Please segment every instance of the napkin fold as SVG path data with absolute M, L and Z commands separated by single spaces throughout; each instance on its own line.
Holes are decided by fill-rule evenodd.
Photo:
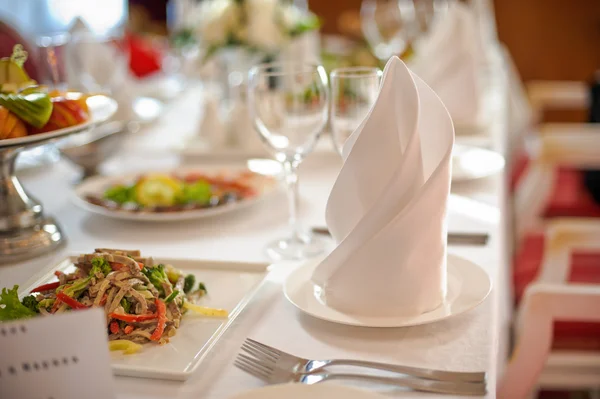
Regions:
M 327 305 L 349 314 L 380 316 L 414 316 L 432 310 L 443 303 L 446 292 L 446 216 L 451 177 L 451 156 L 454 139 L 454 128 L 449 114 L 439 97 L 397 57 L 392 57 L 386 65 L 379 95 L 367 116 L 345 144 L 343 150 L 344 163 L 331 191 L 326 208 L 327 226 L 338 245 L 315 269 L 312 280 Z
M 66 55 L 65 59 L 67 75 L 67 82 L 69 89 L 87 92 L 108 92 L 118 102 L 119 108 L 113 119 L 118 120 L 130 120 L 136 117 L 133 109 L 134 89 L 134 83 L 130 75 L 127 56 L 113 43 L 109 40 L 96 37 L 87 24 L 82 19 L 76 18 L 69 31 L 71 39 L 66 49 Z
M 468 5 L 458 2 L 451 2 L 445 15 L 441 15 L 433 24 L 430 30 L 426 35 L 415 47 L 416 57 L 409 62 L 411 70 L 424 80 L 436 93 L 443 101 L 451 115 L 455 125 L 472 127 L 482 125 L 483 92 L 481 71 L 483 63 L 484 52 L 482 37 L 474 11 Z

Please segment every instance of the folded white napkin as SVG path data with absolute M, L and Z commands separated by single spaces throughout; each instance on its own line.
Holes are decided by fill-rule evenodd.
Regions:
M 67 47 L 65 60 L 67 75 L 67 82 L 70 89 L 88 92 L 107 92 L 118 102 L 119 106 L 117 113 L 112 119 L 119 120 L 132 120 L 135 116 L 132 105 L 134 97 L 134 83 L 130 75 L 127 56 L 108 40 L 103 41 L 94 37 L 93 33 L 84 21 L 77 18 L 69 30 L 71 41 Z
M 453 123 L 442 102 L 429 87 L 394 56 L 388 62 L 384 71 L 380 93 L 369 114 L 344 145 L 343 153 L 344 163 L 331 192 L 326 209 L 326 219 L 328 227 L 338 244 L 334 251 L 317 267 L 311 279 L 321 289 L 322 297 L 328 305 L 343 312 L 361 315 L 400 316 L 414 316 L 438 307 L 443 302 L 446 292 L 446 211 L 451 179 L 451 156 L 454 139 Z
M 466 126 L 476 126 L 482 124 L 483 93 L 481 79 L 481 71 L 483 52 L 483 45 L 480 31 L 474 11 L 467 5 L 457 2 L 451 2 L 445 15 L 441 15 L 434 23 L 427 35 L 415 46 L 415 57 L 409 64 L 411 69 L 427 83 L 443 101 L 451 115 L 455 125 Z

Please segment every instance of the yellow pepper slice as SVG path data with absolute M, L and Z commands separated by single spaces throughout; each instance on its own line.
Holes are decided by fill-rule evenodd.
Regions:
M 184 308 L 204 316 L 211 317 L 225 318 L 228 317 L 228 311 L 223 309 L 211 308 L 197 305 L 193 304 L 186 300 L 183 305 Z
M 135 194 L 138 203 L 144 206 L 170 206 L 175 204 L 177 197 L 181 194 L 182 188 L 181 182 L 167 175 L 155 174 L 157 175 L 149 175 L 139 180 L 135 187 Z
M 126 340 L 114 340 L 109 342 L 109 351 L 123 351 L 124 354 L 132 354 L 136 353 L 142 349 L 142 345 Z

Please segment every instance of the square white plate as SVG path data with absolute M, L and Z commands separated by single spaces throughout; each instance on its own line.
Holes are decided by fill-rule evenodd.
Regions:
M 185 274 L 195 274 L 197 283 L 204 282 L 209 294 L 197 301 L 198 305 L 225 309 L 229 311 L 228 319 L 201 317 L 189 312 L 185 314 L 176 335 L 165 345 L 145 344 L 143 350 L 133 355 L 124 355 L 119 352 L 111 352 L 111 363 L 115 375 L 176 380 L 184 381 L 189 377 L 203 360 L 218 340 L 241 312 L 259 288 L 267 273 L 268 263 L 247 263 L 165 258 L 155 258 L 155 263 L 171 264 Z M 66 259 L 48 271 L 31 279 L 19 292 L 25 296 L 30 290 L 42 284 L 55 280 L 54 273 L 57 270 L 68 273 L 74 270 L 75 256 Z

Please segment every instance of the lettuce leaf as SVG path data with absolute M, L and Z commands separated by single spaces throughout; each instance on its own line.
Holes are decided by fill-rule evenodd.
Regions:
M 5 321 L 16 320 L 36 316 L 36 313 L 22 304 L 18 297 L 18 285 L 16 285 L 10 290 L 4 288 L 0 294 L 0 321 Z

